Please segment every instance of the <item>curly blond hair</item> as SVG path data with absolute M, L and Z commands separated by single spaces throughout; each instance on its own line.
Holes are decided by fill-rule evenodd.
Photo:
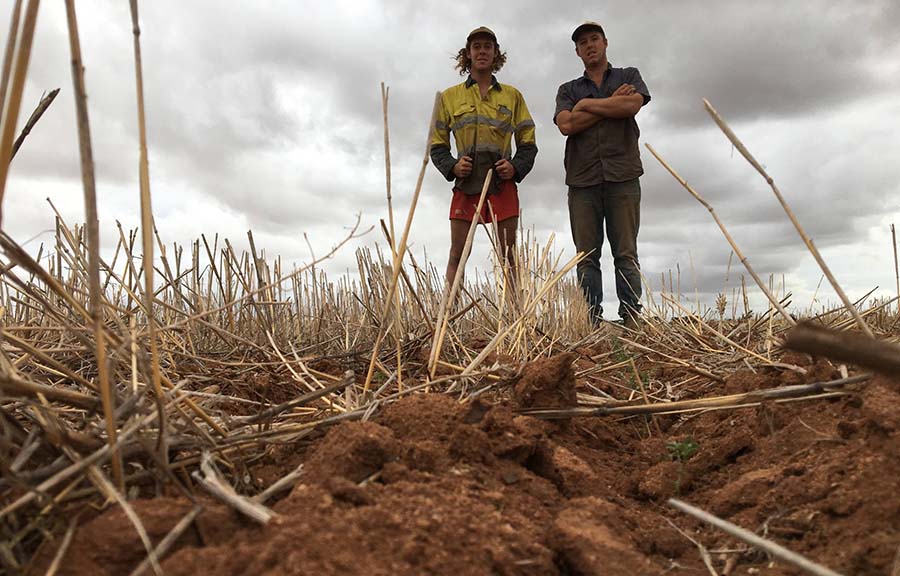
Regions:
M 468 74 L 470 72 L 472 63 L 468 53 L 469 44 L 467 42 L 467 46 L 461 49 L 454 58 L 456 62 L 455 67 L 461 76 Z M 495 42 L 495 56 L 492 65 L 492 72 L 498 72 L 503 66 L 507 59 L 506 53 L 500 51 L 500 45 Z

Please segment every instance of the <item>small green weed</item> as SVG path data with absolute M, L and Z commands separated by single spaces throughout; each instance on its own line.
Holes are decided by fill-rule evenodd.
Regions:
M 676 494 L 680 494 L 684 477 L 685 463 L 700 450 L 700 446 L 693 438 L 689 437 L 688 438 L 667 443 L 666 447 L 669 453 L 670 459 L 678 463 L 678 468 L 677 477 L 674 483 L 674 490 Z
M 669 453 L 671 460 L 679 462 L 683 464 L 699 451 L 700 446 L 694 439 L 690 437 L 686 439 L 667 443 L 666 447 Z

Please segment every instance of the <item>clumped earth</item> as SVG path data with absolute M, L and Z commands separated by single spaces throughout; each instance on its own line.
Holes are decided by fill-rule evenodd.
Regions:
M 517 407 L 566 407 L 575 402 L 574 355 L 560 355 L 531 364 L 511 386 L 514 400 L 460 402 L 439 394 L 412 395 L 385 408 L 370 421 L 340 423 L 308 448 L 283 448 L 249 471 L 273 479 L 304 462 L 304 473 L 293 489 L 271 506 L 279 516 L 262 528 L 212 500 L 161 565 L 166 575 L 321 574 L 505 574 L 709 574 L 692 539 L 709 550 L 719 573 L 788 575 L 801 573 L 667 507 L 666 498 L 675 496 L 764 536 L 839 572 L 858 575 L 889 575 L 900 540 L 900 382 L 879 377 L 841 398 L 707 412 L 692 417 L 588 418 L 556 423 L 518 415 Z M 58 574 L 127 574 L 146 557 L 144 547 L 120 508 L 114 507 L 79 526 Z M 735 372 L 721 389 L 703 395 L 737 393 L 786 384 L 827 380 L 838 376 L 829 363 L 799 356 L 790 360 L 807 368 L 805 377 L 791 371 Z M 137 499 L 133 505 L 155 544 L 194 506 L 186 498 Z M 30 572 L 42 575 L 60 545 L 57 537 L 40 551 Z

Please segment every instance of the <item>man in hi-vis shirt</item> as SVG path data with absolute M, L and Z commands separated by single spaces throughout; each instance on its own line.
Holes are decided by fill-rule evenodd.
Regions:
M 494 75 L 506 62 L 506 54 L 501 52 L 495 33 L 486 27 L 478 27 L 468 35 L 465 48 L 459 50 L 456 60 L 460 75 L 469 73 L 466 81 L 443 91 L 430 149 L 431 160 L 447 181 L 454 181 L 453 194 L 450 207 L 451 245 L 446 274 L 447 281 L 452 282 L 458 268 L 470 224 L 473 219 L 487 173 L 493 169 L 492 185 L 479 217 L 483 223 L 497 222 L 502 257 L 512 270 L 511 278 L 515 278 L 514 257 L 519 208 L 517 186 L 532 169 L 537 152 L 535 140 L 535 126 L 521 93 L 511 85 L 499 83 Z M 457 157 L 451 155 L 450 142 L 451 131 L 455 141 Z M 515 139 L 515 154 L 510 150 L 513 135 Z

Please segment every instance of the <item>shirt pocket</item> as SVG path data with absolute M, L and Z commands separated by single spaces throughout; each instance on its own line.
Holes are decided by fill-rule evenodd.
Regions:
M 511 137 L 514 131 L 515 127 L 513 123 L 514 118 L 512 109 L 503 104 L 499 104 L 493 111 L 493 117 L 490 122 L 491 132 L 493 143 L 505 152 L 505 156 L 509 153 L 507 142 Z
M 451 128 L 454 130 L 460 129 L 469 123 L 474 123 L 475 119 L 475 107 L 472 103 L 461 102 L 454 105 L 451 112 L 452 118 Z

